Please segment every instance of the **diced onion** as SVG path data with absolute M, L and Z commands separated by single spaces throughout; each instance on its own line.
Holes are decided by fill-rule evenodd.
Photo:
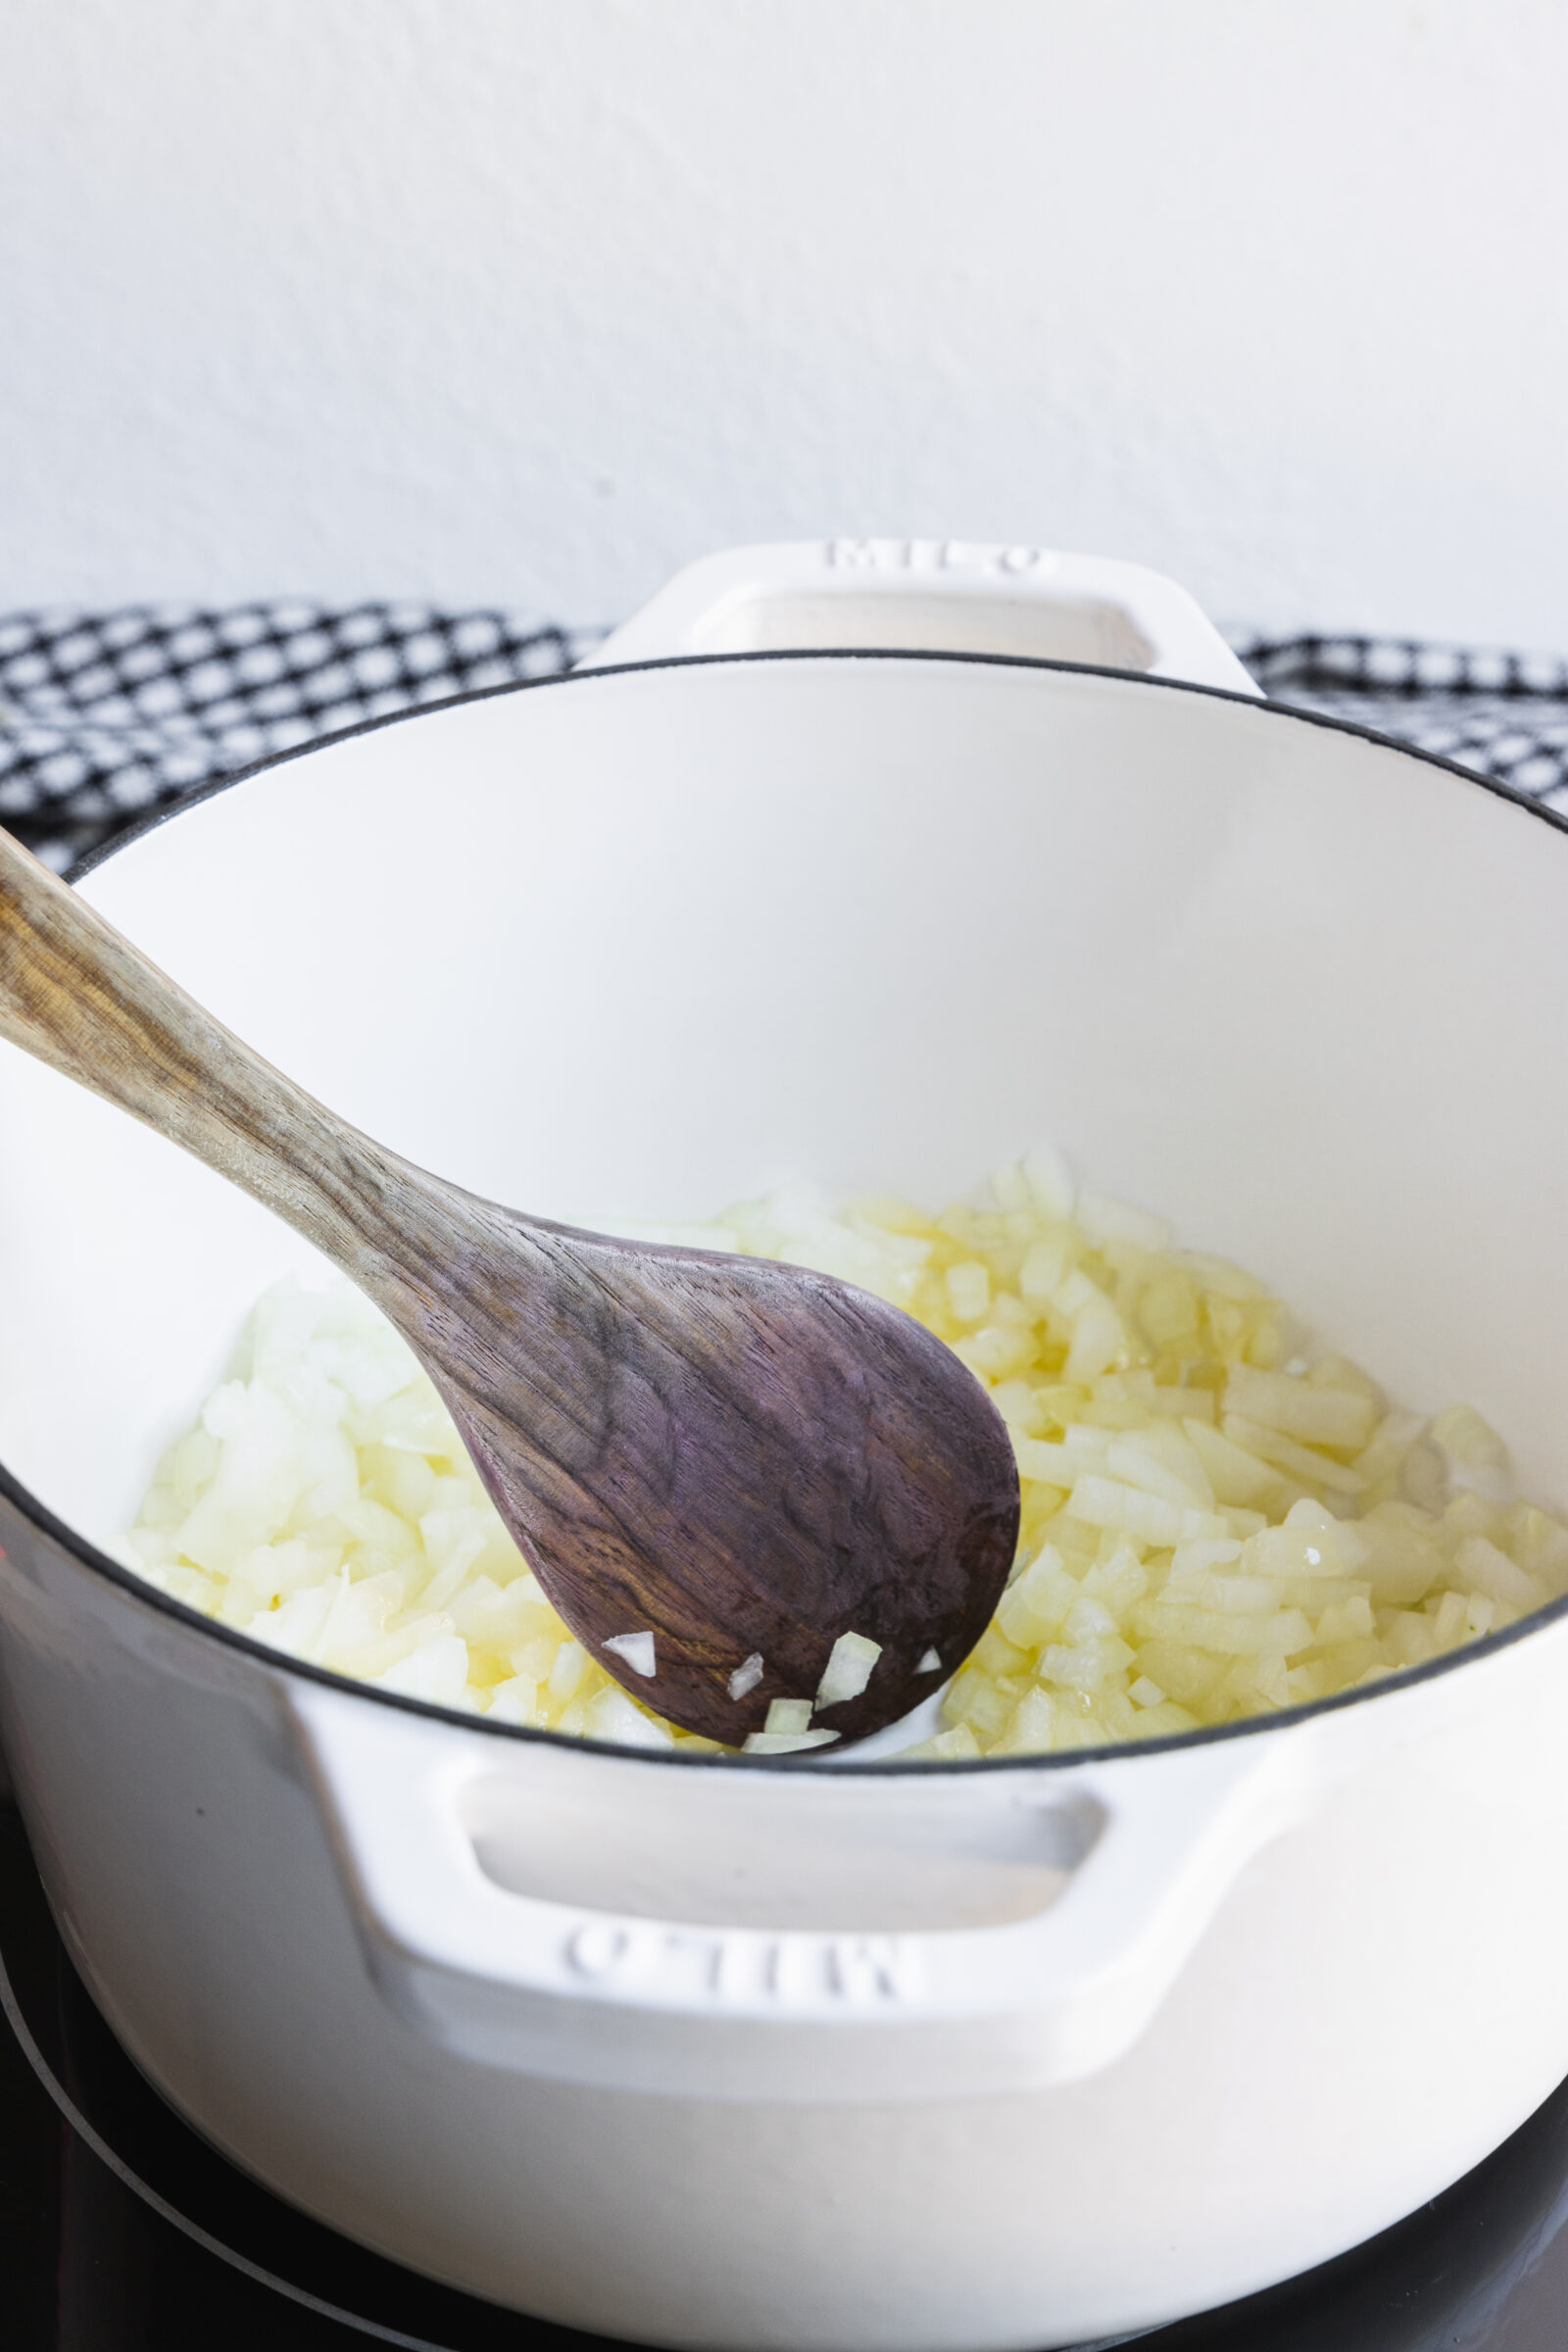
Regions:
M 656 1640 L 653 1631 L 643 1630 L 607 1639 L 602 1644 L 603 1649 L 618 1656 L 641 1677 L 652 1678 L 656 1672 Z
M 1506 1447 L 1473 1407 L 1454 1404 L 1432 1420 L 1388 1404 L 1356 1365 L 1301 1349 L 1262 1282 L 1221 1258 L 1173 1248 L 1159 1220 L 1090 1192 L 1078 1197 L 1061 1156 L 1044 1146 L 999 1173 L 988 1203 L 955 1205 L 934 1219 L 905 1201 L 877 1198 L 839 1210 L 793 1185 L 699 1227 L 645 1229 L 645 1237 L 793 1261 L 870 1289 L 936 1331 L 991 1391 L 1017 1454 L 1024 1507 L 1017 1564 L 991 1625 L 946 1688 L 943 1730 L 915 1753 L 946 1762 L 1134 1741 L 1296 1705 L 1367 1684 L 1505 1627 L 1568 1590 L 1568 1527 L 1547 1511 L 1515 1500 Z M 310 1291 L 287 1283 L 260 1300 L 228 1375 L 161 1463 L 120 1556 L 171 1597 L 303 1661 L 491 1721 L 647 1747 L 712 1748 L 662 1723 L 569 1634 L 503 1526 L 435 1390 L 393 1329 L 346 1283 Z M 881 1653 L 875 1641 L 852 1632 L 835 1642 L 813 1700 L 778 1699 L 746 1751 L 784 1756 L 839 1738 L 809 1717 L 861 1695 Z M 657 1671 L 653 1632 L 615 1635 L 604 1650 L 643 1680 Z M 737 1704 L 764 1679 L 760 1648 L 727 1677 Z M 915 1674 L 948 1672 L 933 1646 Z
M 765 1669 L 761 1652 L 752 1652 L 728 1678 L 727 1688 L 730 1698 L 738 1702 L 746 1696 L 762 1681 Z
M 813 1706 L 809 1700 L 781 1697 L 770 1702 L 765 1720 L 764 1729 L 766 1733 L 792 1735 L 808 1731 Z
M 820 1710 L 858 1697 L 865 1690 L 882 1651 L 881 1644 L 853 1632 L 848 1632 L 838 1638 L 825 1665 L 815 1698 L 815 1707 Z

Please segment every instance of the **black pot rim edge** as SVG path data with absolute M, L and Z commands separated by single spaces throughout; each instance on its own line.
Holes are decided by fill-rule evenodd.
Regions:
M 652 1751 L 547 1730 L 502 1724 L 365 1683 L 296 1658 L 204 1615 L 150 1586 L 54 1514 L 0 1463 L 0 1495 L 41 1535 L 143 1606 L 222 1643 L 272 1671 L 468 1732 L 665 1769 L 900 1779 L 1008 1772 L 1047 1773 L 1092 1764 L 1122 1763 L 1262 1735 L 1369 1702 L 1437 1679 L 1525 1640 L 1568 1616 L 1568 1595 L 1437 1659 L 1391 1671 L 1377 1682 L 1278 1711 L 1154 1739 L 1046 1753 L 907 1762 L 892 1757 L 855 1762 L 853 1748 L 831 1763 L 808 1754 L 772 1757 Z M 644 672 L 831 661 L 959 664 L 1088 677 L 1214 701 L 1356 739 L 1420 762 L 1517 808 L 1559 834 L 1568 834 L 1568 818 L 1495 778 L 1359 723 L 1231 689 L 1103 665 L 1016 656 L 900 648 L 855 647 L 679 656 L 591 667 L 478 689 L 361 721 L 251 762 L 148 814 L 70 868 L 73 884 L 128 847 L 203 803 L 266 772 L 361 736 L 505 696 L 564 690 Z

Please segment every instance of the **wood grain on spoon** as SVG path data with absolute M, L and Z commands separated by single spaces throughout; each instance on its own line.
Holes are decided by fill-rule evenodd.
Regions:
M 1005 1583 L 1018 1531 L 1018 1485 L 1009 1438 L 981 1385 L 938 1339 L 870 1293 L 775 1262 L 630 1243 L 564 1227 L 480 1199 L 401 1159 L 336 1117 L 240 1042 L 9 837 L 0 832 L 0 1034 L 163 1133 L 273 1210 L 339 1265 L 403 1332 L 442 1393 L 501 1514 L 572 1632 L 618 1682 L 675 1724 L 733 1746 L 760 1728 L 774 1697 L 812 1698 L 836 1640 L 851 1631 L 882 1645 L 866 1690 L 816 1719 L 846 1743 L 895 1721 L 934 1688 L 979 1639 Z M 652 1632 L 656 1671 L 646 1678 L 608 1641 Z M 730 1679 L 757 1653 L 763 1673 L 737 1700 Z

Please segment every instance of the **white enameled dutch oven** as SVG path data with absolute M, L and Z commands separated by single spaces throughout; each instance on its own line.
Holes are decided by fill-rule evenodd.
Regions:
M 156 1595 L 106 1558 L 164 1443 L 190 1420 L 258 1292 L 305 1256 L 289 1231 L 158 1139 L 7 1048 L 0 1051 L 0 1456 L 5 1744 L 52 1902 L 94 1996 L 150 2079 L 214 2142 L 283 2195 L 394 2258 L 481 2295 L 594 2331 L 718 2352 L 1030 2352 L 1152 2325 L 1270 2282 L 1376 2231 L 1474 2165 L 1568 2073 L 1568 1626 L 1563 1605 L 1449 1660 L 1295 1714 L 1119 1753 L 959 1766 L 675 1761 L 507 1730 L 301 1669 Z M 1568 1501 L 1568 845 L 1559 822 L 1434 760 L 1264 705 L 1185 596 L 1152 575 L 1020 548 L 846 542 L 720 558 L 678 580 L 583 673 L 370 727 L 273 762 L 121 847 L 82 891 L 237 1031 L 368 1131 L 479 1191 L 578 1222 L 698 1216 L 789 1176 L 941 1200 L 1045 1135 L 1092 1179 L 1252 1267 L 1412 1403 L 1471 1399 L 1511 1441 L 1525 1493 Z

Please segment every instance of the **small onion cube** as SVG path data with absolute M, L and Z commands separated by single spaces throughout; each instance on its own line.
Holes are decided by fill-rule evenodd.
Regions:
M 585 1708 L 583 1730 L 588 1737 L 619 1744 L 667 1752 L 673 1745 L 672 1736 L 662 1724 L 654 1722 L 640 1710 L 621 1689 L 612 1685 L 599 1691 Z
M 763 1730 L 770 1734 L 789 1734 L 804 1733 L 809 1729 L 812 1706 L 810 1700 L 781 1697 L 770 1702 Z
M 882 1650 L 882 1645 L 851 1631 L 839 1637 L 829 1656 L 816 1693 L 815 1706 L 820 1709 L 846 1702 L 862 1694 Z
M 761 1652 L 752 1652 L 728 1678 L 727 1687 L 731 1700 L 738 1702 L 750 1693 L 762 1680 L 764 1672 L 764 1661 Z
M 656 1645 L 654 1633 L 648 1629 L 607 1639 L 602 1645 L 605 1650 L 617 1656 L 642 1678 L 652 1678 L 656 1671 Z

